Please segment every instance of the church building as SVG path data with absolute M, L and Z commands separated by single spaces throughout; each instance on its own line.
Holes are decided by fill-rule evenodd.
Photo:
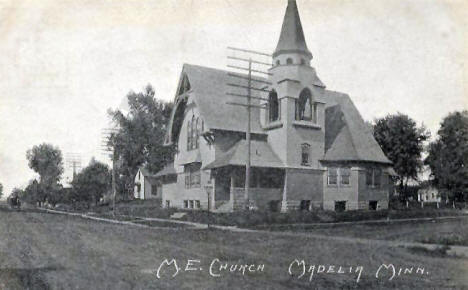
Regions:
M 245 181 L 248 149 L 247 132 L 247 111 L 245 107 L 228 104 L 232 102 L 246 102 L 246 100 L 226 93 L 228 83 L 237 82 L 241 87 L 247 85 L 245 77 L 232 77 L 232 72 L 195 65 L 184 64 L 180 77 L 171 118 L 167 128 L 165 144 L 177 147 L 174 161 L 157 174 L 164 207 L 171 207 L 191 209 L 210 209 L 214 211 L 225 212 L 249 208 L 278 211 L 326 209 L 339 211 L 363 209 L 375 210 L 388 208 L 390 185 L 389 176 L 393 173 L 392 165 L 373 137 L 371 128 L 366 124 L 349 96 L 343 93 L 328 90 L 311 65 L 312 57 L 305 40 L 296 1 L 289 0 L 277 46 L 272 56 L 272 66 L 268 69 L 269 75 L 255 84 L 269 92 L 253 92 L 255 107 L 251 108 L 250 171 L 248 195 L 246 195 Z M 237 91 L 245 94 L 245 88 Z

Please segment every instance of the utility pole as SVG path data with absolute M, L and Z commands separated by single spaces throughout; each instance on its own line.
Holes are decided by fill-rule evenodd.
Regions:
M 237 52 L 248 54 L 248 58 L 245 57 L 229 56 L 227 58 L 234 61 L 247 62 L 248 66 L 247 67 L 240 65 L 228 65 L 228 67 L 233 69 L 247 71 L 247 75 L 235 73 L 228 73 L 228 76 L 238 79 L 237 83 L 230 82 L 227 85 L 231 87 L 247 89 L 247 94 L 245 95 L 237 93 L 227 92 L 226 94 L 230 96 L 241 97 L 246 98 L 246 103 L 227 102 L 227 104 L 245 107 L 247 111 L 247 121 L 246 136 L 247 150 L 245 174 L 245 189 L 244 193 L 245 207 L 247 209 L 256 209 L 255 201 L 251 199 L 250 192 L 251 160 L 251 109 L 253 108 L 266 109 L 266 106 L 262 105 L 252 104 L 252 99 L 264 101 L 268 101 L 268 98 L 256 96 L 252 96 L 252 89 L 259 92 L 270 93 L 270 90 L 266 89 L 265 85 L 270 87 L 271 83 L 259 77 L 253 77 L 252 73 L 267 75 L 272 75 L 271 73 L 257 69 L 253 69 L 253 64 L 271 67 L 271 63 L 254 60 L 252 59 L 252 55 L 267 57 L 271 59 L 271 55 L 266 53 L 231 47 L 226 48 L 232 53 Z M 253 87 L 252 82 L 264 84 L 264 88 L 258 87 Z M 247 81 L 247 85 L 238 83 L 240 78 L 241 81 Z
M 101 149 L 103 152 L 103 154 L 110 158 L 112 162 L 112 213 L 115 218 L 116 212 L 116 205 L 115 207 L 116 199 L 116 173 L 117 165 L 116 167 L 117 159 L 117 155 L 115 151 L 115 147 L 114 144 L 111 144 L 113 136 L 117 133 L 118 129 L 114 128 L 106 128 L 101 131 L 102 139 Z
M 72 180 L 74 180 L 77 170 L 81 169 L 81 155 L 78 153 L 67 153 L 66 156 L 66 160 L 67 168 L 69 168 L 73 170 Z

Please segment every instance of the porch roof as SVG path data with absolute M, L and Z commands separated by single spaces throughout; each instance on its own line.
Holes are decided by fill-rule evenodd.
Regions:
M 166 164 L 163 169 L 158 172 L 153 176 L 156 177 L 160 177 L 169 175 L 173 175 L 176 174 L 175 167 L 174 169 L 174 164 L 175 163 L 171 162 L 167 164 Z
M 270 146 L 266 141 L 255 140 L 251 140 L 251 167 L 264 167 L 283 168 L 284 165 L 279 158 L 273 151 Z M 245 139 L 241 139 L 230 148 L 230 149 L 216 157 L 214 161 L 204 167 L 204 169 L 212 169 L 231 165 L 238 166 L 246 166 L 247 149 L 247 142 Z

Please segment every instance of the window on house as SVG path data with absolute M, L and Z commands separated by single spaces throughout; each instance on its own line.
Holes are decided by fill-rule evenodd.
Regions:
M 200 200 L 195 200 L 195 207 L 196 209 L 200 209 L 201 208 L 200 204 Z
M 369 201 L 369 210 L 377 210 L 378 202 L 379 201 Z
M 296 120 L 301 120 L 312 121 L 316 122 L 317 118 L 317 108 L 316 106 L 317 105 L 313 106 L 311 93 L 309 89 L 305 89 L 300 93 L 298 101 L 297 99 L 296 102 Z
M 349 185 L 350 183 L 350 169 L 348 168 L 340 168 L 340 184 L 343 185 Z
M 194 115 L 192 116 L 191 127 L 191 148 L 189 149 L 195 149 L 196 147 L 196 133 L 197 135 L 196 128 L 196 120 Z
M 301 145 L 301 165 L 309 165 L 309 159 L 310 149 L 310 145 L 306 143 L 305 143 Z
M 366 172 L 366 184 L 369 188 L 370 187 L 373 185 L 373 170 L 371 169 L 367 169 Z
M 317 117 L 318 107 L 317 103 L 313 103 L 312 108 L 312 122 L 316 124 L 317 122 Z
M 338 173 L 338 172 L 337 168 L 328 168 L 328 185 L 337 185 Z
M 192 209 L 194 208 L 194 201 L 193 200 L 189 200 L 189 208 Z
M 279 66 L 280 64 L 280 60 L 276 60 L 276 65 Z
M 379 187 L 381 186 L 382 172 L 380 169 L 376 169 L 368 168 L 366 171 L 366 185 L 369 187 Z
M 187 124 L 187 150 L 191 150 L 191 144 L 192 142 L 191 143 L 192 132 L 191 130 L 192 128 L 190 119 Z
M 310 206 L 311 202 L 310 200 L 301 200 L 300 206 L 300 210 L 304 211 L 308 211 L 310 210 Z
M 305 61 L 302 57 L 301 59 L 301 65 L 304 65 L 305 63 Z
M 275 121 L 279 119 L 279 103 L 277 94 L 275 91 L 271 91 L 269 95 L 268 111 L 269 113 L 269 121 L 271 122 Z
M 293 62 L 292 58 L 287 58 L 286 62 L 289 66 L 289 64 L 293 64 Z
M 346 210 L 346 201 L 335 201 L 335 211 L 338 212 L 342 212 Z
M 199 148 L 199 137 L 201 129 L 200 126 L 201 128 L 201 123 L 199 118 L 197 116 L 195 124 L 195 144 L 194 148 Z
M 189 204 L 188 206 L 188 200 L 184 200 L 184 208 L 188 208 Z
M 166 200 L 166 208 L 170 208 L 171 204 L 170 205 L 170 200 Z
M 193 164 L 189 164 L 185 165 L 184 169 L 185 175 L 185 188 L 196 188 L 200 187 L 201 183 L 201 163 L 191 163 Z
M 382 172 L 380 169 L 375 169 L 373 170 L 374 174 L 374 179 L 373 184 L 375 187 L 379 187 L 381 186 Z

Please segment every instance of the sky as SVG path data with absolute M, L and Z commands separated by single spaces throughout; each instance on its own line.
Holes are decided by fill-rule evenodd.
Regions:
M 24 187 L 35 174 L 27 165 L 26 150 L 45 141 L 59 147 L 65 156 L 70 153 L 80 154 L 83 166 L 94 156 L 99 160 L 107 161 L 101 151 L 102 129 L 109 126 L 108 109 L 123 107 L 126 94 L 131 90 L 140 91 L 149 83 L 154 87 L 158 98 L 173 100 L 183 63 L 226 69 L 227 45 L 272 53 L 276 48 L 287 0 L 121 0 L 117 1 L 67 0 L 0 0 L 0 180 L 7 195 L 15 187 Z M 460 0 L 391 0 L 385 1 L 363 0 L 297 0 L 307 44 L 314 57 L 311 63 L 328 89 L 348 93 L 364 118 L 370 120 L 399 112 L 407 114 L 420 124 L 424 124 L 435 136 L 442 118 L 452 111 L 468 109 L 468 72 L 464 65 L 468 59 L 468 2 Z

